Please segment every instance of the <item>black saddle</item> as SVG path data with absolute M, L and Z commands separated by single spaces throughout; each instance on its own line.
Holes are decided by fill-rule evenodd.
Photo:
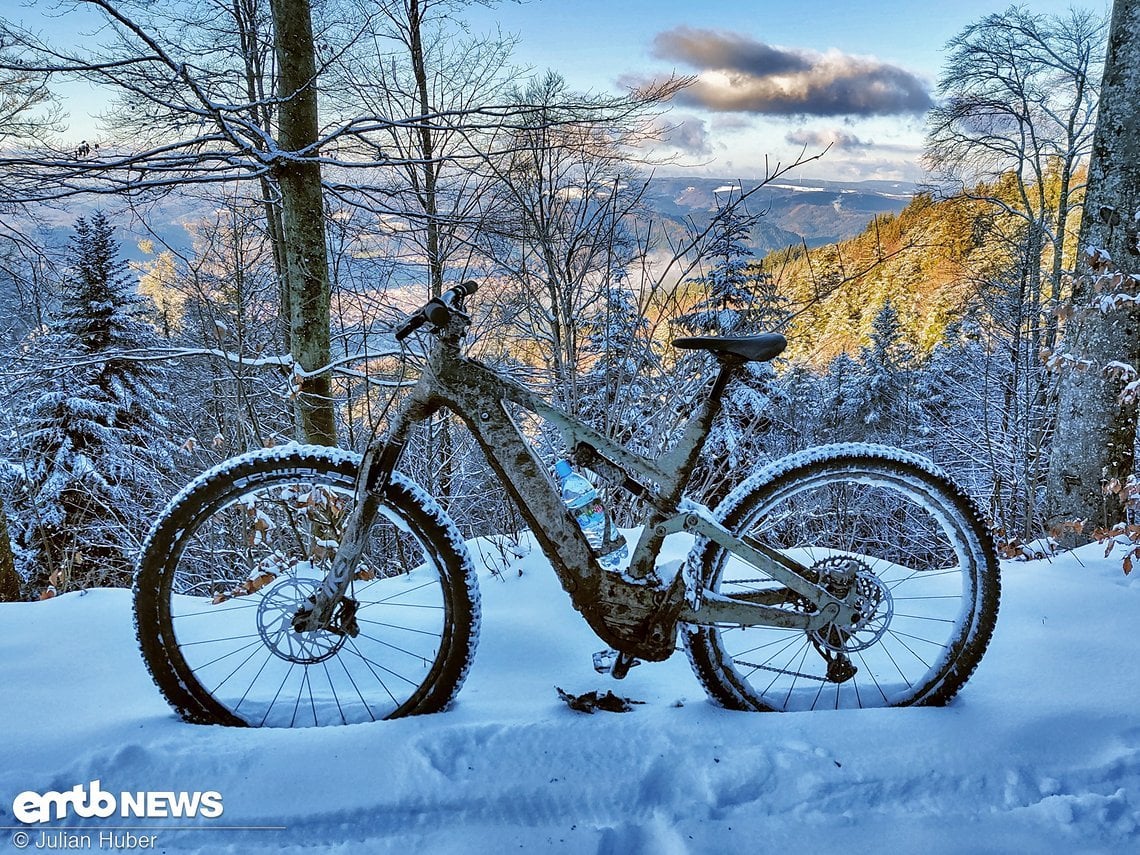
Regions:
M 744 336 L 698 336 L 677 338 L 671 343 L 676 347 L 686 349 L 697 349 L 709 351 L 721 359 L 734 359 L 759 362 L 768 361 L 779 355 L 786 348 L 787 340 L 783 335 L 776 333 L 769 333 L 760 335 Z

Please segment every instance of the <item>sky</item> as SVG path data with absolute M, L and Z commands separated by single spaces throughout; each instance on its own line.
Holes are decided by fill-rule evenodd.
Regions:
M 613 92 L 628 84 L 671 72 L 698 77 L 693 86 L 676 100 L 667 119 L 687 148 L 685 162 L 698 174 L 730 178 L 760 178 L 767 163 L 787 162 L 803 151 L 810 155 L 831 144 L 825 157 L 796 171 L 803 176 L 848 180 L 878 179 L 919 180 L 924 117 L 942 69 L 944 45 L 967 25 L 1010 6 L 1001 0 L 892 2 L 888 0 L 800 0 L 796 2 L 703 2 L 672 0 L 537 0 L 523 4 L 505 3 L 467 15 L 474 26 L 496 24 L 520 37 L 515 56 L 523 65 L 560 71 L 574 88 Z M 1026 5 L 1041 14 L 1065 14 L 1071 6 L 1101 12 L 1110 6 L 1101 0 L 1037 0 Z
M 920 157 L 925 111 L 932 103 L 947 41 L 969 24 L 1009 6 L 1000 0 L 955 0 L 951 2 L 891 2 L 884 0 L 809 0 L 775 3 L 744 0 L 695 3 L 690 0 L 504 0 L 468 6 L 461 14 L 476 34 L 500 30 L 517 38 L 514 61 L 535 72 L 558 71 L 575 91 L 617 92 L 673 72 L 696 77 L 694 83 L 677 97 L 663 120 L 682 165 L 694 174 L 735 179 L 760 178 L 768 165 L 831 148 L 821 160 L 800 168 L 798 175 L 845 180 L 922 180 Z M 0 15 L 26 22 L 60 40 L 78 39 L 88 19 L 73 12 L 42 18 L 42 12 L 61 6 L 59 0 L 0 0 Z M 1029 5 L 1037 13 L 1064 14 L 1072 5 L 1103 12 L 1108 0 L 1037 0 Z M 87 108 L 98 100 L 81 88 L 70 89 L 74 134 L 85 136 Z

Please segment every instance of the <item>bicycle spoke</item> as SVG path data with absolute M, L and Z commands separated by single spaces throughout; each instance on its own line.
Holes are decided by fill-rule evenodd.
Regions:
M 972 597 L 980 584 L 975 573 L 990 560 L 981 550 L 980 523 L 962 511 L 952 487 L 908 461 L 895 464 L 883 450 L 856 460 L 847 446 L 827 450 L 838 462 L 808 454 L 782 472 L 776 466 L 770 479 L 736 500 L 729 515 L 735 534 L 761 542 L 804 567 L 806 580 L 825 589 L 857 610 L 852 623 L 809 631 L 756 626 L 744 632 L 721 626 L 707 627 L 684 637 L 695 667 L 710 691 L 734 706 L 743 695 L 751 706 L 781 710 L 894 705 L 910 702 L 925 692 L 952 694 L 973 668 L 963 670 L 947 681 L 943 675 L 955 656 L 980 656 L 980 648 L 963 646 L 963 624 L 974 617 Z M 760 602 L 799 615 L 815 613 L 816 604 L 731 553 L 709 547 L 704 571 L 712 590 L 727 596 L 751 594 Z M 729 656 L 717 658 L 715 651 L 720 644 Z M 984 632 L 992 631 L 992 610 Z
M 470 657 L 470 627 L 452 632 L 457 612 L 471 607 L 452 601 L 438 556 L 456 555 L 451 534 L 436 535 L 430 550 L 414 525 L 440 525 L 438 512 L 423 510 L 412 526 L 403 510 L 388 507 L 376 518 L 346 597 L 352 600 L 355 638 L 341 631 L 342 612 L 331 615 L 328 629 L 298 632 L 293 629 L 294 618 L 306 605 L 328 572 L 350 505 L 354 478 L 317 477 L 310 484 L 302 471 L 283 464 L 260 482 L 253 476 L 219 504 L 190 513 L 171 536 L 180 538 L 167 578 L 158 595 L 166 598 L 169 630 L 164 642 L 171 645 L 193 679 L 172 684 L 203 695 L 192 711 L 222 709 L 252 725 L 303 726 L 369 721 L 422 708 L 440 679 L 453 688 L 464 671 L 451 664 L 441 679 L 439 660 L 458 643 L 461 656 Z M 415 511 L 423 497 L 407 486 L 404 506 Z M 466 572 L 467 562 L 450 558 L 453 571 Z M 474 580 L 461 582 L 464 593 Z M 254 467 L 265 464 L 251 456 Z

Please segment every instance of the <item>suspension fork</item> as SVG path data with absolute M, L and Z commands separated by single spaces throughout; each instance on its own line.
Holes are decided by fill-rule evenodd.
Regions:
M 438 339 L 429 350 L 427 365 L 403 406 L 396 412 L 387 435 L 370 443 L 363 457 L 355 488 L 353 506 L 329 571 L 307 605 L 300 608 L 292 619 L 292 628 L 298 632 L 324 630 L 355 635 L 360 631 L 352 615 L 356 607 L 345 595 L 381 504 L 381 500 L 406 445 L 412 427 L 433 415 L 447 403 L 439 394 L 438 378 L 448 366 L 459 359 L 459 346 L 469 322 L 461 312 L 452 312 Z
M 363 551 L 387 486 L 406 445 L 411 427 L 414 423 L 430 416 L 438 407 L 430 405 L 417 395 L 418 387 L 409 405 L 394 418 L 390 432 L 382 440 L 371 443 L 364 454 L 355 487 L 352 509 L 340 538 L 331 566 L 317 590 L 293 616 L 292 625 L 294 632 L 325 630 L 356 636 L 360 630 L 353 617 L 355 607 L 345 596 L 357 564 Z

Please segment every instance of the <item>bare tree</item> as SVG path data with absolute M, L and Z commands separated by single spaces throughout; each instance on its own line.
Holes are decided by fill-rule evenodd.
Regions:
M 487 210 L 491 179 L 476 169 L 490 140 L 482 111 L 487 105 L 502 104 L 513 73 L 509 60 L 513 42 L 500 36 L 474 37 L 467 34 L 458 17 L 465 4 L 456 0 L 402 0 L 382 5 L 353 52 L 340 64 L 338 86 L 346 92 L 344 108 L 379 116 L 408 116 L 408 121 L 388 123 L 358 137 L 357 146 L 387 165 L 376 183 L 386 190 L 378 210 L 373 201 L 373 187 L 362 187 L 359 176 L 343 190 L 351 204 L 362 205 L 380 214 L 379 221 L 397 226 L 386 230 L 385 252 L 410 270 L 423 269 L 429 296 L 440 296 L 446 278 L 469 275 L 476 233 Z M 433 493 L 451 508 L 454 452 L 449 414 L 442 413 L 424 425 L 424 456 L 435 463 L 427 474 Z
M 582 325 L 604 298 L 617 270 L 630 264 L 637 249 L 628 222 L 640 204 L 648 179 L 639 175 L 629 147 L 646 132 L 645 122 L 650 104 L 614 100 L 604 109 L 569 91 L 561 77 L 551 71 L 515 93 L 523 111 L 506 131 L 501 156 L 487 163 L 501 184 L 504 202 L 500 223 L 485 234 L 487 253 L 513 286 L 513 315 L 536 360 L 546 365 L 558 401 L 574 413 L 578 400 L 577 379 L 582 360 Z
M 343 108 L 377 116 L 410 117 L 406 122 L 392 122 L 360 136 L 362 153 L 371 145 L 374 158 L 387 166 L 379 183 L 387 191 L 379 212 L 399 218 L 412 227 L 399 233 L 400 241 L 410 247 L 415 261 L 425 267 L 430 296 L 438 296 L 454 259 L 462 269 L 469 261 L 472 232 L 478 228 L 489 191 L 487 177 L 476 169 L 489 142 L 484 109 L 506 103 L 506 92 L 517 71 L 509 64 L 513 41 L 499 36 L 470 36 L 456 18 L 462 4 L 456 0 L 404 0 L 382 6 L 383 13 L 370 20 L 367 33 L 338 69 L 337 85 L 346 91 Z M 371 200 L 357 198 L 350 201 L 375 208 Z
M 274 20 L 280 154 L 273 156 L 272 174 L 280 190 L 285 268 L 291 350 L 300 367 L 311 372 L 330 363 L 330 291 L 319 145 L 320 132 L 317 103 L 317 62 L 309 0 L 269 0 Z M 309 442 L 336 445 L 336 424 L 330 376 L 324 372 L 305 375 L 299 386 L 301 433 Z
M 456 181 L 440 184 L 445 165 L 463 159 L 484 164 L 502 154 L 473 144 L 496 139 L 509 147 L 513 138 L 500 130 L 534 121 L 535 109 L 508 99 L 497 103 L 486 87 L 468 92 L 473 65 L 488 71 L 484 80 L 500 85 L 505 48 L 490 41 L 477 61 L 441 54 L 427 21 L 434 10 L 441 16 L 457 4 L 440 0 L 404 0 L 372 3 L 338 0 L 320 4 L 321 19 L 313 25 L 308 0 L 190 0 L 176 6 L 157 6 L 147 0 L 76 0 L 102 13 L 107 23 L 98 44 L 67 51 L 0 21 L 0 33 L 21 55 L 0 65 L 24 73 L 79 77 L 120 94 L 111 122 L 117 137 L 78 151 L 59 146 L 0 153 L 0 183 L 28 202 L 94 192 L 143 196 L 189 185 L 217 186 L 245 180 L 259 187 L 282 281 L 281 310 L 289 318 L 286 339 L 303 383 L 302 433 L 316 441 L 332 440 L 330 385 L 322 369 L 328 365 L 328 267 L 321 191 L 385 217 L 416 217 L 411 227 L 421 231 L 431 290 L 440 289 L 445 261 L 468 237 L 463 230 L 487 214 L 487 197 L 462 186 L 474 176 L 495 179 L 494 170 L 460 170 Z M 322 91 L 317 84 L 348 77 L 340 71 L 379 32 L 403 46 L 401 67 L 386 76 L 399 95 L 374 90 L 368 104 L 351 93 Z M 594 121 L 636 108 L 638 97 L 576 105 L 579 119 L 593 110 Z M 408 186 L 416 203 L 390 201 Z M 392 171 L 403 171 L 405 187 L 393 186 Z
M 1045 474 L 1045 452 L 1053 426 L 1052 377 L 1041 364 L 1040 352 L 1054 348 L 1066 269 L 1072 267 L 1071 240 L 1081 182 L 1081 166 L 1090 148 L 1096 109 L 1097 69 L 1105 22 L 1088 12 L 1072 10 L 1063 16 L 1039 15 L 1019 6 L 972 24 L 950 42 L 948 58 L 939 87 L 943 100 L 929 115 L 925 158 L 936 176 L 957 186 L 961 195 L 989 203 L 995 214 L 986 220 L 989 237 L 1004 240 L 1009 259 L 988 270 L 973 270 L 983 302 L 987 302 L 996 342 L 1005 352 L 1007 368 L 995 377 L 1002 387 L 998 410 L 990 424 L 996 441 L 1016 450 L 1017 477 L 1007 481 L 995 470 L 995 488 L 1009 491 L 1007 497 L 995 496 L 995 504 L 1010 502 L 1014 511 L 1002 508 L 1002 519 L 1017 520 L 1018 534 L 1031 537 L 1040 526 L 1037 497 Z
M 1127 307 L 1104 312 L 1099 299 L 1116 291 L 1136 291 L 1139 248 L 1137 227 L 1140 222 L 1140 0 L 1115 0 L 1099 106 L 1099 115 L 1089 169 L 1089 179 L 1080 239 L 1083 275 L 1075 281 L 1073 301 L 1079 308 L 1094 302 L 1094 308 L 1082 312 L 1069 324 L 1064 349 L 1072 358 L 1062 361 L 1088 366 L 1088 370 L 1065 370 L 1062 375 L 1057 429 L 1053 442 L 1047 485 L 1047 508 L 1052 520 L 1082 519 L 1091 525 L 1111 525 L 1123 517 L 1121 486 L 1132 472 L 1136 434 L 1136 400 L 1121 397 L 1122 385 L 1133 376 L 1140 352 L 1140 318 L 1130 300 Z M 1131 363 L 1131 370 L 1106 373 L 1101 369 L 1121 360 Z M 1105 269 L 1109 258 L 1123 274 Z
M 58 128 L 59 114 L 43 75 L 25 71 L 0 68 L 0 150 L 12 146 L 29 144 Z M 6 201 L 4 187 L 0 186 L 0 224 L 0 279 L 7 279 L 23 298 L 26 285 L 23 281 L 25 272 L 30 270 L 28 251 L 34 249 L 20 231 L 12 226 L 12 219 L 19 207 Z M 16 601 L 20 595 L 21 581 L 15 565 L 5 504 L 0 496 L 0 601 Z M 0 58 L 6 53 L 6 42 L 0 36 Z M 35 308 L 43 310 L 40 301 L 34 300 Z
M 948 43 L 948 57 L 938 88 L 943 100 L 929 114 L 925 158 L 936 177 L 956 185 L 967 194 L 980 179 L 1000 188 L 1005 177 L 1012 177 L 1013 194 L 983 192 L 980 197 L 1026 223 L 1024 244 L 1025 302 L 1036 308 L 1041 301 L 1042 254 L 1049 250 L 1048 296 L 1053 309 L 1060 303 L 1066 239 L 1077 193 L 1082 187 L 1077 178 L 1078 166 L 1088 156 L 1096 113 L 1098 61 L 1103 47 L 1105 20 L 1086 11 L 1070 10 L 1065 16 L 1045 16 L 1015 6 L 970 25 Z M 1044 331 L 1044 343 L 1051 348 L 1057 328 L 1051 320 Z
M 274 60 L 269 65 L 264 50 L 265 17 L 256 3 L 239 0 L 232 4 L 200 3 L 178 7 L 174 24 L 149 3 L 132 0 L 78 0 L 102 13 L 107 23 L 102 45 L 74 51 L 61 50 L 9 24 L 0 23 L 0 38 L 19 56 L 3 59 L 0 70 L 15 74 L 80 77 L 120 95 L 112 120 L 122 136 L 101 148 L 86 143 L 75 150 L 49 145 L 9 150 L 0 155 L 0 177 L 14 199 L 28 202 L 84 193 L 112 193 L 136 196 L 165 191 L 188 181 L 214 185 L 244 179 L 260 181 L 263 197 L 280 205 L 280 219 L 270 210 L 269 227 L 279 251 L 291 352 L 301 372 L 300 432 L 312 442 L 336 442 L 329 378 L 321 370 L 329 359 L 327 259 L 325 255 L 317 94 L 318 69 L 309 0 L 271 0 L 269 6 Z M 266 85 L 267 64 L 276 72 L 274 80 Z M 202 43 L 202 33 L 220 41 Z M 232 26 L 219 25 L 219 15 Z

